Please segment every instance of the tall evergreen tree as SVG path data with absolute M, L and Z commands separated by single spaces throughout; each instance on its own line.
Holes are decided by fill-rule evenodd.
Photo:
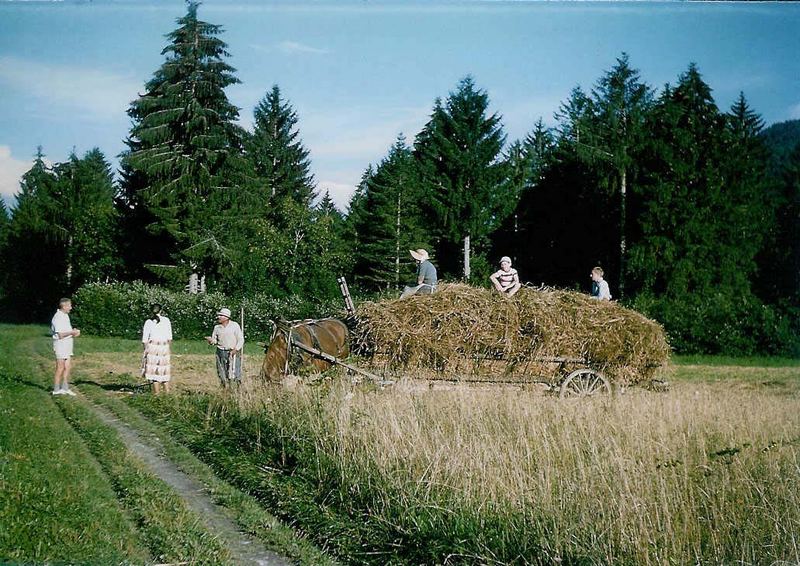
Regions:
M 776 252 L 775 263 L 781 267 L 775 275 L 777 281 L 775 292 L 777 296 L 789 300 L 795 307 L 800 307 L 800 143 L 788 157 L 783 167 L 778 205 L 777 228 L 774 240 Z
M 59 240 L 54 237 L 54 230 L 48 219 L 50 208 L 48 204 L 57 184 L 57 178 L 50 167 L 46 165 L 41 147 L 39 147 L 32 168 L 23 175 L 9 225 L 7 265 L 9 273 L 13 273 L 14 277 L 9 278 L 7 287 L 9 300 L 5 309 L 10 317 L 27 322 L 44 319 L 53 310 L 57 300 L 69 291 L 66 287 L 66 258 Z
M 647 123 L 651 137 L 640 185 L 636 187 L 639 210 L 637 216 L 641 233 L 631 251 L 631 272 L 643 287 L 638 303 L 666 324 L 678 348 L 699 351 L 728 351 L 751 352 L 757 346 L 759 318 L 763 309 L 750 288 L 755 266 L 755 255 L 760 247 L 762 227 L 756 225 L 763 211 L 763 194 L 743 177 L 736 179 L 736 173 L 753 166 L 733 164 L 748 157 L 731 154 L 744 151 L 741 142 L 731 146 L 731 137 L 742 136 L 743 120 L 731 120 L 719 112 L 708 86 L 693 63 L 674 88 L 665 88 Z
M 85 282 L 102 280 L 116 277 L 121 267 L 121 262 L 116 246 L 116 233 L 117 214 L 114 204 L 115 191 L 110 166 L 101 151 L 95 148 L 80 158 L 73 154 L 68 162 L 56 165 L 55 170 L 58 179 L 53 192 L 47 202 L 49 223 L 56 229 L 55 236 L 63 241 L 66 264 L 66 284 L 69 289 L 76 288 Z
M 617 228 L 616 233 L 619 252 L 617 258 L 618 295 L 621 299 L 625 293 L 625 263 L 627 252 L 627 215 L 629 187 L 636 173 L 637 153 L 641 151 L 647 134 L 644 125 L 647 114 L 652 104 L 652 90 L 640 80 L 638 70 L 631 68 L 627 54 L 623 53 L 614 67 L 601 78 L 592 93 L 583 139 L 575 141 L 578 155 L 597 169 L 604 190 L 616 197 Z
M 241 152 L 241 131 L 235 123 L 239 110 L 228 101 L 223 89 L 239 82 L 234 75 L 235 69 L 223 61 L 228 55 L 226 44 L 217 37 L 222 27 L 197 19 L 198 2 L 189 2 L 186 15 L 176 21 L 179 27 L 167 35 L 169 43 L 162 52 L 166 60 L 146 85 L 146 92 L 132 103 L 128 112 L 134 123 L 127 143 L 129 150 L 123 155 L 122 163 L 130 175 L 139 174 L 136 190 L 144 192 L 142 200 L 157 220 L 151 229 L 162 234 L 166 247 L 175 259 L 207 272 L 213 271 L 220 262 L 222 252 L 219 229 L 232 205 L 235 175 L 243 170 L 235 163 Z
M 775 211 L 780 205 L 779 189 L 768 173 L 769 165 L 769 154 L 761 134 L 764 124 L 760 116 L 751 109 L 743 93 L 739 97 L 726 115 L 726 156 L 722 170 L 724 176 L 726 197 L 722 203 L 724 216 L 729 220 L 728 232 L 720 235 L 728 240 L 739 241 L 741 245 L 740 254 L 753 260 L 751 270 L 756 282 L 755 288 L 765 291 L 764 298 L 772 299 L 766 288 L 773 287 L 776 275 L 771 268 L 765 273 L 758 273 L 757 264 L 773 253 L 776 233 Z M 771 245 L 764 249 L 766 240 L 771 240 Z
M 7 252 L 8 238 L 10 226 L 10 217 L 4 200 L 0 196 L 0 305 L 7 292 L 7 284 L 9 273 L 8 267 L 6 262 Z
M 362 215 L 354 221 L 354 231 L 358 234 L 359 244 L 354 258 L 357 280 L 362 286 L 372 289 L 398 288 L 402 281 L 409 279 L 414 270 L 407 250 L 429 246 L 430 239 L 423 227 L 424 222 L 421 210 L 421 195 L 415 160 L 411 150 L 406 144 L 404 136 L 400 135 L 383 160 L 371 175 L 366 175 L 363 209 Z
M 281 99 L 281 94 L 278 85 L 274 85 L 271 90 L 257 105 L 254 112 L 254 132 L 248 137 L 247 150 L 260 184 L 264 187 L 268 200 L 278 197 L 289 196 L 297 202 L 309 206 L 314 196 L 314 180 L 310 170 L 309 152 L 302 144 L 297 127 L 298 118 L 290 103 Z
M 444 106 L 437 100 L 430 120 L 416 140 L 415 150 L 434 214 L 434 236 L 438 236 L 439 263 L 445 272 L 456 273 L 458 264 L 455 250 L 463 243 L 463 276 L 468 279 L 470 275 L 470 245 L 483 246 L 488 236 L 513 209 L 515 202 L 504 184 L 507 164 L 501 153 L 505 140 L 500 114 L 486 115 L 489 103 L 488 93 L 477 88 L 472 78 L 468 76 L 459 82 L 457 89 L 449 95 Z

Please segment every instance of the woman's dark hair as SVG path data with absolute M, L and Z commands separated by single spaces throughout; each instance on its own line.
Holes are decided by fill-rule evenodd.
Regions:
M 157 322 L 159 321 L 159 313 L 160 315 L 162 309 L 161 305 L 156 303 L 157 304 L 152 304 L 150 308 L 150 314 L 149 318 L 154 321 Z

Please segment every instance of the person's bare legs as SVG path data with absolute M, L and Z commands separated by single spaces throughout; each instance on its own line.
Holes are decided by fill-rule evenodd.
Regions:
M 160 382 L 156 381 L 152 381 L 153 393 L 156 395 L 160 394 L 161 389 L 160 386 Z
M 61 390 L 64 377 L 66 370 L 66 365 L 69 360 L 67 359 L 56 359 L 56 368 L 54 376 L 54 380 L 53 391 L 56 392 Z
M 170 392 L 170 382 L 168 381 L 164 382 L 163 383 L 164 389 L 164 393 L 167 394 L 171 393 Z

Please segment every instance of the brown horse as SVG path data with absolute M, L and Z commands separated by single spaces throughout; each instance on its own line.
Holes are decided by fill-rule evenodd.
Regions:
M 294 323 L 280 322 L 276 325 L 262 364 L 261 377 L 268 380 L 278 380 L 295 367 L 310 366 L 321 372 L 330 368 L 331 363 L 313 355 L 297 347 L 292 347 L 290 353 L 287 341 L 291 336 L 291 343 L 301 344 L 341 359 L 349 355 L 348 330 L 344 322 L 334 318 L 303 321 Z

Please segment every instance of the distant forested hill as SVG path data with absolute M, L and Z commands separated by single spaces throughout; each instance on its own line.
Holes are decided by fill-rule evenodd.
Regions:
M 773 161 L 772 166 L 774 171 L 779 170 L 795 147 L 800 143 L 800 120 L 791 120 L 774 124 L 764 130 L 762 135 L 773 156 Z

